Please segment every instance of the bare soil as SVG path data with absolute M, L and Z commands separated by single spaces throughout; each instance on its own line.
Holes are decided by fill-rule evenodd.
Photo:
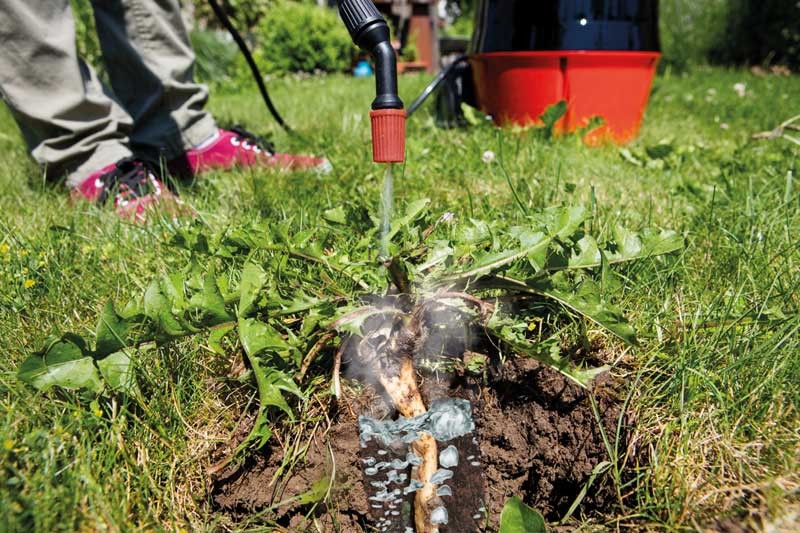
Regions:
M 483 479 L 451 480 L 452 490 L 482 494 L 488 514 L 481 527 L 496 531 L 503 505 L 513 494 L 541 512 L 550 521 L 557 521 L 567 512 L 599 463 L 609 460 L 609 454 L 587 392 L 558 373 L 530 359 L 514 358 L 482 378 L 455 377 L 448 386 L 435 379 L 422 379 L 426 400 L 445 395 L 463 397 L 472 402 Z M 302 438 L 308 446 L 303 458 L 283 475 L 277 475 L 287 455 L 287 445 L 280 446 L 275 439 L 243 465 L 221 472 L 212 488 L 212 505 L 236 520 L 259 513 L 290 531 L 331 531 L 352 532 L 373 530 L 376 517 L 368 499 L 370 490 L 359 455 L 361 451 L 356 417 L 361 414 L 381 418 L 392 414 L 379 394 L 368 386 L 356 389 L 345 387 L 345 394 L 338 405 L 332 404 L 327 415 L 330 424 L 319 424 Z M 622 410 L 622 385 L 606 373 L 595 378 L 591 390 L 609 443 L 614 446 L 618 424 L 622 420 L 618 450 L 625 450 L 628 420 Z M 596 478 L 575 514 L 584 517 L 600 517 L 611 512 L 619 503 L 608 472 Z M 333 477 L 328 505 L 306 503 L 294 498 L 325 482 L 326 476 Z M 440 531 L 459 531 L 451 519 L 451 527 Z

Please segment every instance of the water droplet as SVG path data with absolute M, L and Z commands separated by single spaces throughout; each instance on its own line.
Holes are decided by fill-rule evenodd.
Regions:
M 448 514 L 447 509 L 443 506 L 439 506 L 431 511 L 430 521 L 432 525 L 444 524 L 448 524 Z
M 420 465 L 422 462 L 422 458 L 418 456 L 412 452 L 409 451 L 406 457 L 406 461 L 410 464 L 416 466 Z
M 442 485 L 437 489 L 436 494 L 438 496 L 452 496 L 453 494 L 452 489 L 447 485 Z
M 446 468 L 450 468 L 454 467 L 458 465 L 458 451 L 456 447 L 451 445 L 446 448 L 440 452 L 439 457 L 439 462 L 442 467 Z
M 452 478 L 454 474 L 453 471 L 446 469 L 438 469 L 430 478 L 430 482 L 433 484 L 440 484 L 447 480 Z

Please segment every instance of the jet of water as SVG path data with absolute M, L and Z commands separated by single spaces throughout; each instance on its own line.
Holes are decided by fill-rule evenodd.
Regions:
M 380 226 L 379 257 L 382 261 L 389 258 L 389 245 L 391 226 L 391 218 L 393 199 L 393 165 L 389 165 L 386 170 L 381 198 L 381 222 Z

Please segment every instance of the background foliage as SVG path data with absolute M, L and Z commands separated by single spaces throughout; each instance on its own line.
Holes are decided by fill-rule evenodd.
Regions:
M 705 0 L 701 2 L 690 0 L 662 0 L 660 4 L 660 25 L 664 62 L 679 67 L 709 62 L 721 64 L 786 64 L 795 70 L 800 64 L 800 3 L 788 0 Z
M 255 44 L 254 48 L 256 60 L 263 72 L 273 74 L 283 74 L 291 72 L 342 71 L 349 67 L 357 51 L 335 10 L 319 7 L 312 4 L 285 1 L 275 2 L 252 29 L 251 36 Z M 241 57 L 237 62 L 236 72 L 246 77 L 251 76 L 244 61 Z
M 661 0 L 660 5 L 660 27 L 664 66 L 682 69 L 694 65 L 711 63 L 729 65 L 787 65 L 793 70 L 800 67 L 800 3 L 788 0 L 705 0 L 701 2 L 690 0 Z M 323 71 L 332 72 L 348 70 L 357 53 L 334 9 L 320 7 L 312 0 L 224 0 L 222 4 L 242 33 L 246 34 L 262 72 L 270 74 Z M 205 82 L 220 82 L 238 87 L 250 82 L 250 73 L 233 44 L 214 17 L 206 0 L 193 0 L 187 7 L 187 17 L 193 28 L 192 39 L 198 58 L 198 78 Z M 73 0 L 79 53 L 90 63 L 98 65 L 102 62 L 89 0 Z M 471 33 L 476 0 L 451 0 L 447 7 L 449 26 L 442 31 L 449 35 L 467 36 Z

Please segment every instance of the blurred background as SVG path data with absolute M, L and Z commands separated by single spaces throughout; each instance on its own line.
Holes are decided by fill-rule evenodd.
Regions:
M 659 5 L 661 45 L 663 54 L 659 69 L 686 70 L 698 65 L 709 64 L 748 67 L 780 74 L 788 74 L 800 68 L 800 0 L 661 0 Z M 352 44 L 336 13 L 335 0 L 222 0 L 222 4 L 241 32 L 245 34 L 262 72 L 269 76 L 331 72 L 352 72 L 360 59 L 364 59 Z M 377 0 L 378 6 L 393 23 L 402 70 L 438 71 L 439 50 L 444 56 L 451 48 L 464 46 L 472 31 L 476 0 Z M 190 0 L 184 3 L 185 16 L 198 57 L 197 75 L 200 81 L 237 90 L 242 84 L 251 84 L 249 70 L 227 33 L 222 29 L 205 0 Z M 100 66 L 100 54 L 94 33 L 92 13 L 88 0 L 73 0 L 78 26 L 79 49 L 87 60 Z

